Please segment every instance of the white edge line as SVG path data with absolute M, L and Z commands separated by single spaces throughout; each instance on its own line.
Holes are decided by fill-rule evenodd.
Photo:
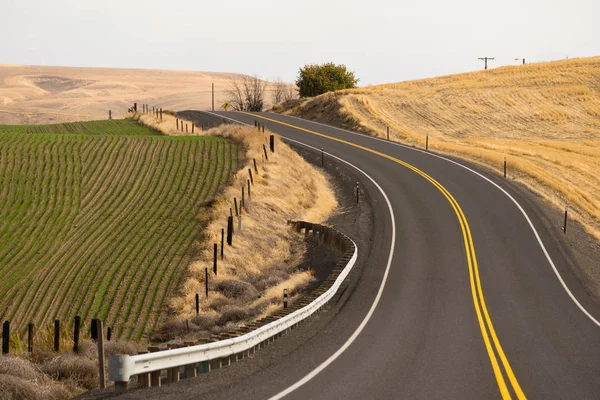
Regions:
M 460 163 L 442 156 L 416 148 L 399 143 L 390 141 L 380 138 L 366 135 L 314 121 L 306 120 L 293 116 L 282 114 L 285 116 L 303 121 L 310 122 L 319 125 L 366 138 L 383 142 L 426 154 L 447 161 L 463 168 L 479 176 L 497 188 L 509 198 L 516 206 L 525 218 L 534 234 L 542 250 L 554 272 L 559 281 L 569 296 L 581 311 L 594 323 L 600 327 L 600 322 L 586 310 L 576 298 L 568 287 L 555 265 L 540 237 L 530 218 L 523 208 L 512 195 L 499 185 L 480 173 Z
M 294 384 L 270 398 L 269 400 L 276 400 L 280 399 L 294 391 L 308 382 L 333 362 L 355 341 L 371 318 L 379 302 L 384 290 L 391 266 L 395 247 L 396 235 L 395 217 L 392 206 L 386 193 L 374 179 L 361 169 L 349 162 L 329 153 L 323 152 L 328 156 L 336 159 L 352 167 L 364 175 L 376 186 L 383 196 L 389 209 L 392 226 L 392 237 L 390 251 L 386 268 L 377 294 L 368 312 L 360 324 L 353 333 L 339 349 L 326 360 Z M 318 151 L 322 150 L 306 144 L 280 135 L 287 140 Z M 231 118 L 226 119 L 249 126 L 249 125 Z

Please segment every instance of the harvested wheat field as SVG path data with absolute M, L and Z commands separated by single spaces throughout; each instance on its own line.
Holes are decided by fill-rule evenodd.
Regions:
M 423 148 L 427 134 L 430 138 L 430 148 L 434 151 L 458 156 L 484 165 L 502 174 L 503 160 L 507 156 L 509 178 L 522 183 L 560 209 L 568 205 L 572 215 L 586 225 L 589 231 L 600 240 L 600 115 L 600 57 L 595 57 L 500 68 L 484 71 L 342 91 L 307 100 L 287 112 L 327 122 L 382 137 L 386 135 L 386 126 L 390 127 L 392 139 Z
M 41 329 L 56 318 L 71 321 L 76 314 L 87 320 L 95 317 L 105 320 L 107 326 L 111 326 L 116 337 L 139 340 L 149 335 L 159 319 L 167 300 L 179 286 L 187 265 L 195 256 L 208 220 L 208 204 L 225 185 L 229 184 L 238 167 L 238 145 L 232 141 L 216 137 L 169 137 L 129 120 L 113 120 L 43 126 L 1 126 L 0 131 L 0 277 L 0 317 L 21 334 L 31 320 Z
M 71 67 L 0 65 L 0 124 L 39 124 L 104 119 L 108 117 L 108 111 L 112 110 L 114 117 L 123 117 L 134 102 L 142 104 L 176 110 L 189 109 L 210 109 L 212 100 L 211 85 L 215 83 L 215 108 L 219 108 L 225 101 L 225 91 L 229 88 L 232 79 L 239 79 L 243 75 L 224 73 L 139 69 L 93 68 Z

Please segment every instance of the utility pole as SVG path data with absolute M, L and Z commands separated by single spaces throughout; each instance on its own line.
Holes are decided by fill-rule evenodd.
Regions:
M 488 57 L 484 57 L 482 58 L 478 58 L 479 60 L 483 60 L 485 63 L 485 70 L 489 69 L 488 68 L 488 59 L 489 61 L 494 60 L 494 58 Z
M 215 111 L 214 106 L 214 83 L 212 83 L 212 109 L 213 113 Z
M 526 62 L 525 58 L 516 58 L 513 60 L 517 61 L 521 61 L 522 59 L 522 64 L 525 65 L 526 63 Z

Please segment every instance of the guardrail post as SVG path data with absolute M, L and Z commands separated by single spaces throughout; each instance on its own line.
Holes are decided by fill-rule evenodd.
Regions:
M 131 368 L 133 367 L 133 363 L 129 355 L 124 355 L 120 354 L 118 355 L 111 355 L 109 362 L 109 379 L 115 382 L 115 391 L 117 394 L 126 392 L 128 388 L 130 378 Z
M 428 151 L 429 139 L 428 135 L 426 135 L 426 151 Z
M 161 379 L 160 374 L 161 376 L 161 372 L 160 370 L 158 371 L 154 371 L 150 373 L 150 379 L 152 388 L 153 387 L 160 387 L 161 385 Z M 149 346 L 147 350 L 151 353 L 160 351 L 160 348 L 156 346 Z
M 283 307 L 284 309 L 288 308 L 288 289 L 286 288 L 284 289 L 283 290 Z
M 142 373 L 137 376 L 138 382 L 138 388 L 147 388 L 151 387 L 151 373 Z M 150 352 L 146 351 L 140 351 L 139 350 L 138 355 L 148 354 Z
M 273 152 L 274 154 L 275 150 L 274 135 L 270 135 L 270 148 L 271 152 Z

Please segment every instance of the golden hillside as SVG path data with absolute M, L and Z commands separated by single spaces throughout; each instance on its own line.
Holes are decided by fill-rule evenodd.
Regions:
M 426 134 L 430 136 L 430 148 L 434 151 L 456 155 L 488 166 L 501 173 L 504 156 L 508 159 L 510 178 L 521 182 L 534 191 L 541 194 L 554 205 L 563 209 L 567 203 L 577 217 L 600 239 L 600 57 L 595 57 L 500 68 L 484 71 L 342 91 L 307 100 L 288 112 L 340 125 L 379 136 L 385 136 L 386 126 L 390 127 L 392 139 L 424 148 Z

